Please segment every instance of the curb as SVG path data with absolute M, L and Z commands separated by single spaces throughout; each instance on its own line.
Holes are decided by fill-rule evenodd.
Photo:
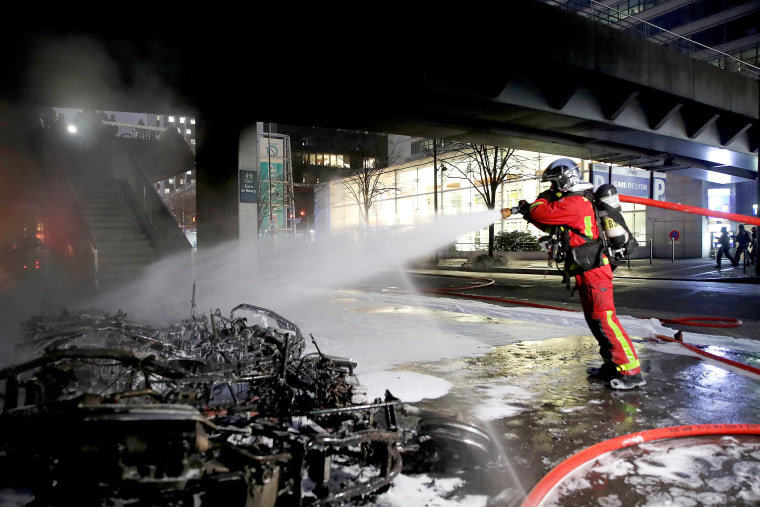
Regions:
M 676 281 L 704 282 L 723 283 L 747 283 L 756 284 L 760 283 L 760 277 L 747 275 L 741 275 L 733 277 L 674 277 L 651 275 L 653 276 L 641 275 L 628 275 L 616 274 L 614 278 L 627 279 L 642 279 Z M 545 269 L 531 268 L 511 268 L 507 267 L 499 268 L 493 268 L 475 269 L 467 267 L 449 266 L 439 266 L 431 269 L 442 271 L 454 271 L 470 273 L 472 272 L 481 273 L 502 273 L 563 276 L 561 272 L 554 268 Z

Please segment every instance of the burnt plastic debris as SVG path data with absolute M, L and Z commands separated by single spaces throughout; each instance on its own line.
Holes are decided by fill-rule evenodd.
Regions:
M 382 493 L 402 470 L 402 455 L 419 470 L 423 461 L 432 468 L 445 449 L 430 447 L 434 443 L 463 445 L 464 436 L 478 435 L 472 447 L 478 453 L 488 453 L 487 437 L 465 423 L 429 418 L 422 427 L 404 428 L 397 421 L 397 413 L 406 414 L 408 407 L 386 390 L 385 399 L 366 400 L 366 389 L 354 374 L 355 362 L 323 354 L 313 341 L 317 352 L 304 355 L 305 341 L 298 326 L 271 310 L 241 303 L 225 318 L 219 310 L 162 328 L 130 321 L 125 314 L 90 312 L 35 317 L 24 323 L 16 362 L 0 371 L 3 407 L 0 416 L 0 463 L 6 472 L 0 478 L 0 490 L 28 495 L 30 505 L 218 505 L 263 507 L 337 504 Z

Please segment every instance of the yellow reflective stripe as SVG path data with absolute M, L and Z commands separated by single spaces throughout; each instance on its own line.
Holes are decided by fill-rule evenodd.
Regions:
M 544 203 L 540 202 L 535 202 L 530 206 L 529 210 L 531 211 L 536 207 Z
M 592 217 L 590 216 L 585 216 L 584 219 L 584 227 L 585 225 L 584 235 L 590 238 L 594 237 L 593 236 L 592 221 Z
M 637 358 L 636 360 L 630 362 L 624 365 L 618 365 L 617 367 L 618 371 L 628 371 L 636 368 L 640 366 L 640 362 Z
M 613 331 L 615 335 L 615 339 L 619 342 L 625 353 L 627 358 L 630 360 L 629 363 L 622 365 L 617 365 L 617 369 L 620 371 L 626 371 L 634 369 L 640 366 L 640 362 L 631 348 L 628 342 L 625 338 L 622 332 L 613 319 L 613 311 L 609 310 L 606 312 L 607 318 L 607 323 Z

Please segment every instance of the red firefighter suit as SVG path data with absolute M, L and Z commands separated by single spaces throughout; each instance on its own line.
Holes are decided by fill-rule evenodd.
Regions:
M 584 272 L 576 276 L 576 284 L 586 321 L 600 348 L 600 353 L 605 363 L 613 363 L 620 375 L 635 375 L 642 371 L 635 347 L 617 317 L 613 299 L 612 269 L 605 255 L 603 265 Z M 531 205 L 527 220 L 540 229 L 545 230 L 554 226 L 566 226 L 571 229 L 569 233 L 569 244 L 571 248 L 584 244 L 585 240 L 574 231 L 581 231 L 587 238 L 598 239 L 599 233 L 592 203 L 585 196 L 578 194 L 567 194 L 557 200 L 550 202 L 542 195 Z

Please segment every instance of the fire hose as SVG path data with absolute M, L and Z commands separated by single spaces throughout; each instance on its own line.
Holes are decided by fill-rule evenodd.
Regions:
M 760 425 L 752 424 L 701 424 L 693 425 L 659 428 L 639 432 L 621 436 L 598 443 L 579 452 L 562 462 L 539 481 L 528 494 L 523 502 L 522 507 L 539 507 L 547 497 L 562 481 L 566 477 L 581 466 L 607 453 L 648 442 L 675 438 L 716 435 L 760 435 Z
M 627 195 L 618 194 L 620 202 L 624 202 L 644 205 L 705 216 L 723 218 L 741 223 L 750 224 L 760 226 L 760 218 L 733 213 L 723 212 L 677 203 L 672 203 Z

